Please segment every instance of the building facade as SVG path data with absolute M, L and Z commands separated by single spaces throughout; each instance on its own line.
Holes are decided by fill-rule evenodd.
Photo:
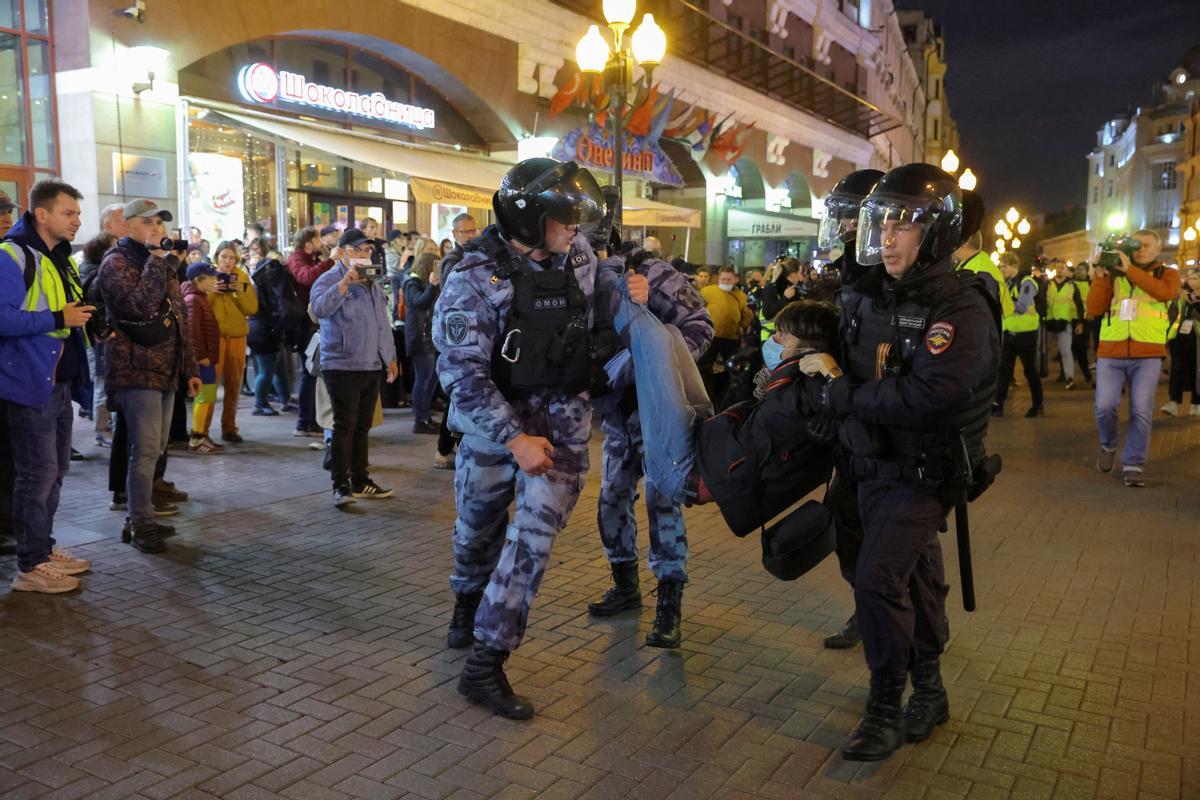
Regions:
M 948 66 L 945 57 L 945 41 L 942 27 L 922 10 L 900 10 L 897 16 L 910 56 L 926 96 L 924 123 L 924 161 L 938 166 L 948 150 L 959 150 L 960 146 L 957 126 L 951 114 L 945 83 Z
M 54 29 L 49 0 L 26 0 L 20 3 L 11 0 L 0 4 L 0 188 L 23 207 L 28 189 L 39 179 L 58 174 L 59 163 L 58 125 L 54 100 L 55 80 L 53 65 L 55 60 Z
M 1178 259 L 1181 266 L 1200 266 L 1200 46 L 1192 48 L 1186 55 L 1180 67 L 1172 76 L 1172 81 L 1178 86 L 1183 98 L 1190 104 L 1182 135 L 1183 153 L 1178 169 L 1180 200 L 1180 236 Z
M 1185 229 L 1181 188 L 1188 162 L 1189 120 L 1194 118 L 1200 93 L 1200 59 L 1195 48 L 1157 89 L 1151 103 L 1109 120 L 1097 133 L 1097 144 L 1088 157 L 1089 172 L 1086 229 L 1089 242 L 1096 244 L 1112 233 L 1124 233 L 1143 228 L 1155 230 L 1164 242 L 1163 262 L 1176 265 Z
M 85 195 L 82 238 L 95 232 L 101 207 L 134 196 L 152 197 L 210 238 L 236 236 L 254 222 L 285 243 L 301 225 L 352 224 L 372 216 L 387 229 L 413 229 L 443 237 L 454 214 L 466 208 L 487 221 L 492 192 L 509 165 L 535 152 L 575 158 L 602 174 L 612 167 L 612 140 L 593 101 L 596 84 L 573 64 L 575 43 L 601 16 L 600 0 L 413 0 L 382 5 L 357 0 L 298 8 L 282 0 L 214 0 L 201 6 L 177 0 L 154 0 L 121 14 L 97 0 L 47 0 L 57 21 L 55 69 L 45 79 L 56 102 L 48 115 L 26 114 L 22 175 L 49 169 L 78 184 Z M 642 0 L 668 35 L 667 56 L 653 73 L 654 87 L 632 87 L 656 125 L 653 136 L 626 135 L 626 224 L 662 238 L 668 252 L 698 262 L 760 266 L 782 253 L 813 257 L 819 200 L 840 177 L 853 169 L 918 161 L 924 150 L 924 93 L 888 0 L 709 0 L 705 3 Z M 59 143 L 52 127 L 36 150 L 31 125 L 56 118 L 72 120 Z

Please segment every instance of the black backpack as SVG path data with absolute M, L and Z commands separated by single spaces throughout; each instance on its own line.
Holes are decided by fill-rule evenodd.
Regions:
M 280 334 L 285 335 L 308 319 L 307 310 L 297 296 L 288 270 L 282 262 L 272 259 L 256 269 L 255 281 L 259 294 L 260 312 L 270 327 Z
M 94 306 L 95 310 L 85 326 L 86 333 L 91 341 L 97 341 L 107 322 L 107 315 L 105 303 L 98 278 L 100 268 L 97 263 L 84 279 L 81 284 L 83 300 L 85 304 Z

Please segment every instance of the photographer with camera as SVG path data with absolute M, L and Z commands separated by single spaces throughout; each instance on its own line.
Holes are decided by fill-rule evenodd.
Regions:
M 165 224 L 173 215 L 146 198 L 126 203 L 124 214 L 127 233 L 104 256 L 97 278 L 106 309 L 107 370 L 105 379 L 110 408 L 119 413 L 128 435 L 128 467 L 126 485 L 128 531 L 134 546 L 143 552 L 156 553 L 167 550 L 161 538 L 174 530 L 156 523 L 153 496 L 156 466 L 168 443 L 176 389 L 182 374 L 193 397 L 201 386 L 176 273 L 188 243 L 164 238 Z
M 334 417 L 331 447 L 331 469 L 334 505 L 340 507 L 362 498 L 389 498 L 392 492 L 379 486 L 368 475 L 368 435 L 380 395 L 380 376 L 385 369 L 388 382 L 394 381 L 399 373 L 385 296 L 380 284 L 385 272 L 382 242 L 368 238 L 360 229 L 350 228 L 341 236 L 338 246 L 338 264 L 318 278 L 312 286 L 310 307 L 319 324 L 320 372 L 328 391 Z
M 1149 450 L 1154 400 L 1169 332 L 1168 305 L 1180 292 L 1180 277 L 1177 270 L 1167 268 L 1157 260 L 1163 244 L 1155 231 L 1143 229 L 1123 238 L 1112 237 L 1101 245 L 1101 252 L 1097 260 L 1098 271 L 1087 298 L 1087 316 L 1101 319 L 1100 341 L 1097 352 L 1095 410 L 1101 447 L 1096 467 L 1105 474 L 1114 470 L 1118 440 L 1118 409 L 1124 387 L 1129 387 L 1130 423 L 1122 459 L 1125 486 L 1144 487 L 1143 471 Z

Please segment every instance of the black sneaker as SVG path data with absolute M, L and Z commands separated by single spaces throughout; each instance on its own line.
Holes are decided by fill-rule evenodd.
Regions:
M 393 492 L 378 485 L 368 477 L 365 482 L 353 489 L 353 498 L 381 499 L 391 497 Z
M 241 443 L 245 440 L 236 432 L 227 432 L 222 434 L 222 440 L 231 443 Z
M 333 502 L 336 507 L 344 506 L 356 502 L 355 497 L 349 486 L 338 486 L 333 489 Z
M 431 434 L 435 435 L 440 434 L 440 424 L 436 424 L 430 420 L 423 420 L 415 423 L 413 427 L 413 433 L 420 434 Z

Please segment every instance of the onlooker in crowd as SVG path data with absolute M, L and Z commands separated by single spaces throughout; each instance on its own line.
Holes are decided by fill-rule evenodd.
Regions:
M 1172 416 L 1179 416 L 1185 392 L 1191 392 L 1190 416 L 1200 416 L 1200 348 L 1197 343 L 1200 338 L 1200 269 L 1192 267 L 1185 270 L 1182 289 L 1177 305 L 1175 319 L 1171 321 L 1174 335 L 1169 342 L 1169 350 L 1171 357 L 1169 380 L 1169 402 L 1162 407 L 1163 412 Z
M 404 270 L 404 265 L 407 260 L 407 250 L 408 240 L 404 233 L 395 229 L 389 233 L 385 250 L 385 265 L 387 274 L 390 280 L 397 282 L 397 286 L 403 282 Z
M 1019 259 L 1012 252 L 1001 255 L 999 267 L 1006 283 L 1000 290 L 1008 293 L 1012 301 L 1012 313 L 1006 313 L 1003 318 L 1003 339 L 999 381 L 992 411 L 993 416 L 1002 416 L 1004 406 L 1014 375 L 1016 362 L 1019 358 L 1031 394 L 1032 404 L 1025 416 L 1032 419 L 1043 415 L 1043 392 L 1036 361 L 1040 323 L 1036 302 L 1039 291 L 1036 280 L 1027 269 L 1022 271 Z
M 290 396 L 290 384 L 280 356 L 287 331 L 292 330 L 306 313 L 304 308 L 298 303 L 288 270 L 278 259 L 270 258 L 261 262 L 253 277 L 258 299 L 258 313 L 249 318 L 248 346 L 253 354 L 256 367 L 256 378 L 254 388 L 255 403 L 253 414 L 263 416 L 277 416 L 278 412 L 268 403 L 268 391 L 274 386 L 276 395 L 287 409 Z
M 271 249 L 269 245 L 267 237 L 263 236 L 249 242 L 246 247 L 247 255 L 244 265 L 248 273 L 252 274 L 257 268 L 260 263 L 267 258 Z
M 193 421 L 189 452 L 204 455 L 222 452 L 224 448 L 210 439 L 206 433 L 211 423 L 217 397 L 217 368 L 221 354 L 221 337 L 218 321 L 209 298 L 217 292 L 217 269 L 209 264 L 197 263 L 187 268 L 186 281 L 181 286 L 181 293 L 187 309 L 193 352 L 197 363 L 201 386 L 193 401 Z
M 435 259 L 440 259 L 439 250 L 437 242 L 434 238 L 428 236 L 420 235 L 416 239 L 412 249 L 413 251 L 414 264 L 408 267 L 410 270 L 415 263 L 415 259 L 425 253 L 429 253 L 434 254 Z
M 464 248 L 469 241 L 479 235 L 478 222 L 469 213 L 460 213 L 452 221 L 452 234 L 454 241 L 454 247 L 450 253 L 443 257 L 438 267 L 439 275 L 447 275 L 459 264 L 465 253 Z M 448 425 L 449 413 L 443 415 L 439 429 L 439 435 L 433 467 L 440 469 L 454 469 L 454 454 L 458 438 Z
M 5 237 L 13 226 L 15 213 L 17 212 L 18 208 L 14 201 L 4 192 L 0 190 L 0 240 Z
M 359 222 L 359 227 L 366 237 L 373 240 L 379 238 L 381 230 L 379 222 L 372 217 L 367 217 Z
M 1047 311 L 1044 323 L 1047 333 L 1054 336 L 1061 362 L 1062 378 L 1065 382 L 1067 391 L 1075 388 L 1075 360 L 1072 353 L 1072 340 L 1077 331 L 1082 332 L 1083 321 L 1086 315 L 1083 296 L 1074 280 L 1072 271 L 1059 263 L 1053 271 L 1053 276 L 1047 286 Z
M 333 408 L 334 423 L 331 447 L 331 469 L 334 505 L 340 506 L 353 502 L 355 498 L 381 498 L 390 496 L 391 492 L 378 486 L 368 475 L 368 435 L 379 395 L 381 370 L 386 369 L 388 381 L 395 381 L 398 371 L 384 293 L 376 283 L 359 276 L 356 267 L 370 263 L 373 244 L 361 230 L 349 229 L 339 240 L 337 265 L 316 280 L 312 287 L 310 303 L 313 313 L 319 319 L 321 375 L 327 387 Z
M 341 232 L 337 225 L 331 224 L 323 227 L 319 230 L 320 240 L 320 248 L 319 252 L 322 259 L 329 259 L 333 250 L 337 245 Z
M 651 236 L 647 236 L 643 238 L 642 249 L 647 252 L 658 258 L 662 258 L 662 246 L 661 242 L 657 237 Z
M 189 266 L 195 263 L 202 262 L 208 262 L 199 243 L 194 245 L 189 245 L 186 254 L 186 264 Z
M 412 405 L 414 412 L 413 433 L 437 434 L 440 427 L 430 418 L 430 408 L 437 385 L 436 368 L 436 350 L 433 344 L 432 323 L 433 309 L 440 292 L 440 274 L 435 270 L 436 262 L 434 254 L 426 252 L 418 256 L 410 276 L 402 286 L 406 311 L 405 338 L 406 350 L 414 371 L 414 388 L 412 394 Z
M 723 399 L 729 386 L 730 379 L 726 366 L 726 360 L 737 352 L 742 335 L 746 333 L 754 319 L 744 292 L 737 289 L 738 278 L 735 268 L 723 266 L 718 275 L 718 283 L 704 286 L 700 291 L 714 326 L 714 336 L 712 344 L 700 362 L 701 371 L 714 404 L 719 409 L 724 408 Z
M 701 290 L 710 284 L 711 278 L 711 271 L 706 267 L 698 267 L 694 273 L 693 280 L 694 285 L 697 290 Z
M 783 307 L 794 300 L 800 299 L 800 284 L 803 277 L 800 268 L 800 263 L 796 258 L 789 258 L 777 263 L 778 276 L 762 289 L 758 312 L 761 329 L 761 341 L 765 342 L 775 331 L 773 320 Z
M 110 446 L 111 442 L 106 436 L 110 428 L 110 414 L 105 400 L 103 375 L 105 368 L 105 343 L 100 336 L 105 321 L 94 314 L 85 328 L 91 345 L 87 350 L 87 358 L 93 386 L 91 415 L 94 422 L 95 442 L 100 447 Z M 118 238 L 112 233 L 102 231 L 83 246 L 79 274 L 84 300 L 88 305 L 96 305 L 97 284 L 96 280 L 99 267 L 104 255 Z
M 293 249 L 287 260 L 287 267 L 292 279 L 295 295 L 302 308 L 308 309 L 311 288 L 315 281 L 335 265 L 333 258 L 322 256 L 322 244 L 327 238 L 328 227 L 320 233 L 313 227 L 306 227 L 296 233 L 293 243 Z M 301 377 L 298 398 L 298 418 L 294 435 L 319 437 L 323 436 L 323 429 L 317 424 L 315 395 L 317 378 L 309 372 L 304 355 L 314 332 L 312 324 L 306 313 L 288 334 L 289 343 L 301 356 Z M 332 255 L 336 257 L 338 253 L 335 240 Z
M 454 243 L 452 239 L 448 238 L 444 238 L 439 245 L 439 252 L 438 259 L 444 258 L 452 252 L 454 248 Z
M 252 223 L 246 227 L 242 239 L 238 240 L 234 240 L 239 244 L 245 246 L 259 238 L 265 235 L 265 230 L 264 226 L 258 223 Z
M 0 437 L 3 441 L 3 495 L 11 497 L 11 524 L 17 545 L 18 571 L 12 582 L 13 590 L 52 593 L 70 592 L 80 585 L 75 575 L 89 571 L 91 564 L 56 546 L 53 529 L 64 476 L 68 472 L 73 420 L 72 397 L 77 387 L 89 384 L 84 328 L 94 309 L 82 302 L 82 291 L 69 246 L 80 226 L 80 193 L 70 185 L 53 179 L 38 182 L 30 192 L 29 209 L 7 232 L 0 250 Z
M 225 241 L 216 247 L 214 264 L 218 272 L 218 290 L 210 299 L 221 333 L 221 354 L 218 364 L 219 378 L 224 390 L 221 421 L 222 440 L 236 444 L 244 441 L 238 432 L 236 417 L 239 398 L 246 362 L 248 326 L 247 318 L 258 312 L 257 294 L 248 273 L 239 265 L 236 247 Z M 200 432 L 207 436 L 207 427 Z
M 1089 384 L 1093 383 L 1092 373 L 1089 364 L 1089 351 L 1093 341 L 1098 335 L 1098 321 L 1086 318 L 1086 306 L 1090 288 L 1090 269 L 1087 262 L 1082 262 L 1073 267 L 1073 281 L 1083 301 L 1085 309 L 1085 317 L 1075 329 L 1072 339 L 1072 353 L 1085 381 Z
M 199 247 L 203 239 L 202 232 L 200 228 L 196 226 L 191 226 L 189 230 L 189 235 L 188 239 L 189 245 L 189 252 L 191 247 Z
M 170 527 L 156 523 L 153 499 L 156 471 L 167 445 L 175 393 L 181 374 L 186 378 L 188 393 L 194 396 L 201 388 L 182 299 L 176 279 L 179 258 L 158 248 L 171 214 L 149 199 L 137 199 L 125 205 L 124 216 L 128 234 L 105 254 L 98 278 L 113 336 L 108 341 L 106 384 L 110 408 L 116 411 L 128 435 L 127 524 L 122 537 L 144 552 L 154 553 L 166 551 L 162 536 L 174 532 Z M 114 459 L 119 450 L 114 440 Z
M 1130 419 L 1122 461 L 1124 484 L 1130 487 L 1144 487 L 1143 473 L 1150 443 L 1154 397 L 1161 370 L 1169 328 L 1168 305 L 1180 293 L 1179 271 L 1164 266 L 1158 260 L 1162 247 L 1158 233 L 1144 228 L 1133 235 L 1141 244 L 1131 260 L 1123 251 L 1118 251 L 1120 265 L 1112 272 L 1103 269 L 1095 278 L 1088 296 L 1087 312 L 1090 317 L 1102 317 L 1099 347 L 1097 353 L 1095 407 L 1101 450 L 1097 463 L 1100 472 L 1111 472 L 1115 464 L 1118 439 L 1118 410 L 1123 391 L 1128 386 Z

